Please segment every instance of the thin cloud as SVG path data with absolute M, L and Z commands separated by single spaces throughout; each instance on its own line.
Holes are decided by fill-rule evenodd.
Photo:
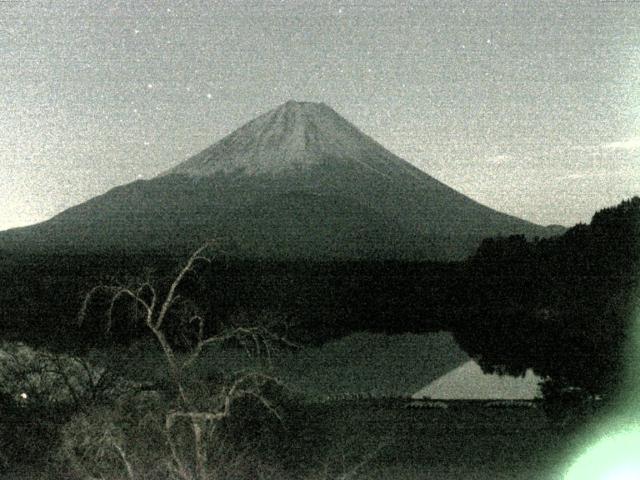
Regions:
M 566 179 L 582 179 L 604 177 L 618 177 L 626 174 L 626 172 L 605 172 L 599 171 L 597 172 L 591 171 L 587 172 L 578 172 L 560 176 L 557 178 Z
M 624 150 L 633 150 L 640 149 L 640 137 L 634 137 L 627 140 L 606 143 L 602 146 L 607 149 Z

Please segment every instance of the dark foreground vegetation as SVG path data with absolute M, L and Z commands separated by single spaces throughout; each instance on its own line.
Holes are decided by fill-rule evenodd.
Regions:
M 453 292 L 464 289 L 464 266 L 458 263 L 414 263 L 385 261 L 331 262 L 319 263 L 295 262 L 240 261 L 212 249 L 211 263 L 198 265 L 197 278 L 187 278 L 181 293 L 187 296 L 205 312 L 211 326 L 240 314 L 254 316 L 267 312 L 288 318 L 299 340 L 305 343 L 320 343 L 356 331 L 366 330 L 392 333 L 446 330 L 451 326 Z M 77 315 L 85 295 L 91 287 L 100 284 L 126 284 L 144 277 L 165 290 L 176 271 L 184 261 L 186 256 L 148 253 L 144 255 L 54 255 L 19 258 L 7 256 L 0 263 L 2 277 L 12 279 L 0 291 L 3 334 L 51 347 L 53 341 L 63 348 L 87 346 L 87 342 L 105 342 L 102 335 L 93 335 L 88 324 L 82 329 L 77 329 Z M 111 332 L 111 340 L 125 341 L 145 332 L 129 322 L 119 322 Z
M 165 384 L 123 383 L 120 387 L 108 382 L 82 398 L 79 405 L 60 397 L 55 401 L 30 394 L 29 399 L 17 405 L 5 398 L 4 408 L 13 408 L 12 423 L 4 423 L 2 451 L 6 478 L 45 479 L 196 479 L 369 479 L 527 479 L 534 480 L 555 478 L 578 441 L 575 429 L 548 416 L 542 401 L 528 404 L 491 402 L 424 402 L 424 406 L 415 407 L 412 400 L 401 398 L 362 398 L 322 401 L 302 400 L 275 383 L 264 384 L 259 397 L 269 400 L 267 405 L 256 397 L 247 397 L 236 402 L 231 415 L 203 433 L 206 439 L 206 477 L 195 474 L 194 433 L 187 422 L 173 426 L 170 432 L 185 469 L 181 473 L 167 439 L 166 417 L 179 407 L 168 377 Z M 211 369 L 207 378 L 194 379 L 188 387 L 194 407 L 216 409 L 217 387 L 229 379 L 213 376 Z M 128 371 L 118 371 L 125 377 L 134 376 L 135 366 L 130 366 Z M 598 413 L 590 410 L 583 421 Z
M 565 419 L 584 415 L 585 400 L 612 398 L 621 384 L 637 295 L 640 227 L 640 197 L 596 213 L 590 225 L 578 225 L 554 238 L 529 240 L 519 236 L 486 240 L 474 256 L 462 263 L 357 262 L 312 264 L 239 261 L 216 254 L 215 245 L 186 261 L 181 256 L 153 255 L 3 256 L 1 266 L 3 278 L 11 279 L 1 291 L 3 339 L 26 341 L 37 349 L 6 342 L 0 349 L 0 468 L 15 474 L 18 465 L 31 465 L 46 478 L 165 479 L 199 480 L 219 478 L 541 478 L 571 431 Z M 463 348 L 487 370 L 517 375 L 531 368 L 544 378 L 545 408 L 532 409 L 481 409 L 473 405 L 415 411 L 392 402 L 310 403 L 280 383 L 268 366 L 272 354 L 363 330 L 386 333 L 452 331 Z M 223 364 L 194 370 L 209 342 L 240 349 L 259 359 L 262 369 L 237 372 Z M 134 355 L 143 344 L 142 353 L 162 361 L 167 375 L 152 382 L 141 381 Z M 562 401 L 567 392 L 580 392 L 572 405 Z
M 631 359 L 630 340 L 640 327 L 634 310 L 640 303 L 639 287 L 640 271 L 640 198 L 635 197 L 614 207 L 597 212 L 589 225 L 578 224 L 560 236 L 533 241 L 518 237 L 485 240 L 474 256 L 467 262 L 466 287 L 456 304 L 462 306 L 463 316 L 458 316 L 452 328 L 461 346 L 487 370 L 517 375 L 532 367 L 540 376 L 550 378 L 545 386 L 546 394 L 552 397 L 568 387 L 579 388 L 592 395 L 612 395 L 620 385 L 626 366 Z
M 256 403 L 248 402 L 238 407 L 229 421 L 219 425 L 218 434 L 209 436 L 207 478 L 254 479 L 390 479 L 453 480 L 471 478 L 480 480 L 503 479 L 523 480 L 560 479 L 563 469 L 581 441 L 577 431 L 549 418 L 540 402 L 527 406 L 492 405 L 487 402 L 440 402 L 433 408 L 408 408 L 410 401 L 403 398 L 342 400 L 309 403 L 282 399 L 274 404 L 282 415 L 279 419 Z M 93 406 L 73 415 L 65 421 L 52 419 L 33 432 L 33 413 L 42 416 L 42 412 L 29 411 L 14 430 L 12 444 L 18 444 L 20 461 L 8 465 L 5 479 L 76 479 L 184 478 L 167 468 L 172 455 L 163 432 L 162 416 L 167 410 L 167 404 L 154 392 L 131 392 L 113 405 Z M 129 476 L 118 447 L 125 453 L 134 475 Z M 179 447 L 187 450 L 191 431 L 180 431 L 186 441 Z

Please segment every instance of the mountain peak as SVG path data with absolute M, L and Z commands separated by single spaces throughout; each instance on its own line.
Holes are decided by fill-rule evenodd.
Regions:
M 339 116 L 330 106 L 322 102 L 299 101 L 293 100 L 289 100 L 276 108 L 275 111 L 283 111 L 304 113 L 308 115 L 331 114 Z
M 394 156 L 363 133 L 324 103 L 304 102 L 290 100 L 249 122 L 215 144 L 168 171 L 167 174 L 180 174 L 197 177 L 213 176 L 220 173 L 269 174 L 280 173 L 284 171 L 305 169 L 329 160 L 342 162 L 357 161 L 362 163 L 361 159 Z
M 280 106 L 278 109 L 282 108 L 289 109 L 295 109 L 314 108 L 321 107 L 331 109 L 325 103 L 321 102 L 299 101 L 291 99 Z
M 346 122 L 343 118 L 330 107 L 324 103 L 304 101 L 289 100 L 269 112 L 258 118 L 266 117 L 269 121 L 273 122 L 285 120 L 289 127 L 302 123 L 300 128 L 308 126 L 313 121 L 320 121 L 324 117 L 325 119 L 332 118 L 334 122 L 339 119 Z

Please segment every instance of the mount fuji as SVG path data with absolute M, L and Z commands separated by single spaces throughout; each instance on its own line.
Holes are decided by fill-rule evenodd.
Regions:
M 449 187 L 395 155 L 358 129 L 325 104 L 289 101 L 251 121 L 203 151 L 150 180 L 140 180 L 118 187 L 65 211 L 42 223 L 0 233 L 0 249 L 27 251 L 133 251 L 190 249 L 208 239 L 218 239 L 225 249 L 243 258 L 307 259 L 415 259 L 446 260 L 462 258 L 473 252 L 483 237 L 521 233 L 528 236 L 548 236 L 555 232 L 482 205 Z

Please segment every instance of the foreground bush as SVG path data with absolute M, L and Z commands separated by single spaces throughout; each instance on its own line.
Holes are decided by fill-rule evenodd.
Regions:
M 124 396 L 111 406 L 98 407 L 77 415 L 63 428 L 58 460 L 60 467 L 67 466 L 70 475 L 78 479 L 99 478 L 107 480 L 132 479 L 150 479 L 184 480 L 196 478 L 198 449 L 190 419 L 183 417 L 178 419 L 167 429 L 167 420 L 177 405 L 160 391 L 146 391 Z M 211 424 L 202 434 L 206 464 L 200 467 L 206 472 L 206 480 L 219 478 L 243 480 L 262 478 L 300 478 L 306 465 L 311 465 L 309 450 L 305 445 L 309 419 L 303 406 L 276 383 L 268 383 L 263 386 L 259 395 L 268 400 L 268 408 L 261 399 L 249 396 L 235 402 L 232 413 L 217 424 Z M 216 394 L 223 384 L 210 381 L 191 382 L 188 393 L 200 407 L 214 409 Z M 312 435 L 317 442 L 318 436 L 315 431 Z
M 59 430 L 74 412 L 96 400 L 106 378 L 103 371 L 95 369 L 80 359 L 64 355 L 55 355 L 45 351 L 36 350 L 19 343 L 3 343 L 0 348 L 0 468 L 7 470 L 16 464 L 36 464 L 44 462 L 57 445 L 59 437 Z

